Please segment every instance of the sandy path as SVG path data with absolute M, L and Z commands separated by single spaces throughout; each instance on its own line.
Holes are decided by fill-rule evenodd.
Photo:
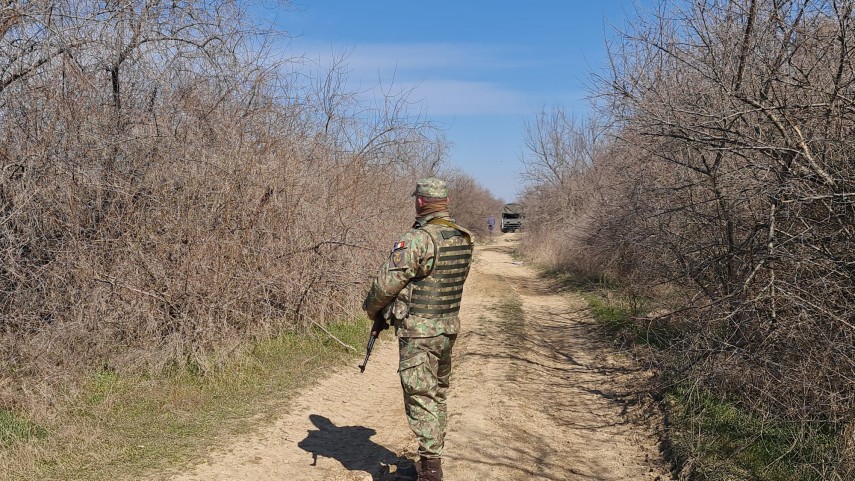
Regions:
M 477 259 L 466 287 L 462 317 L 463 332 L 455 347 L 455 363 L 449 402 L 449 427 L 444 465 L 445 479 L 453 481 L 490 480 L 643 480 L 668 479 L 649 428 L 628 421 L 626 398 L 620 395 L 639 374 L 611 354 L 592 325 L 581 297 L 553 293 L 534 271 L 511 260 L 514 235 L 498 236 L 496 243 L 479 248 Z M 244 439 L 237 439 L 186 474 L 155 477 L 174 481 L 201 480 L 237 480 L 278 481 L 345 480 L 387 481 L 394 478 L 389 474 L 414 454 L 415 440 L 406 424 L 396 370 L 397 345 L 387 331 L 378 343 L 365 374 L 361 375 L 355 367 L 344 368 L 302 395 L 271 425 Z M 520 299 L 525 320 L 519 325 L 500 320 L 495 309 L 499 302 L 507 302 L 508 297 Z

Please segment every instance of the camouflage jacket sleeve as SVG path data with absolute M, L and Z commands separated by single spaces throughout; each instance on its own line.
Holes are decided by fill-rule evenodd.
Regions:
M 390 302 L 407 286 L 411 279 L 427 275 L 432 270 L 435 253 L 435 247 L 428 233 L 420 229 L 413 229 L 402 236 L 401 240 L 395 244 L 387 259 L 381 267 L 369 291 L 363 304 L 363 309 L 371 318 Z

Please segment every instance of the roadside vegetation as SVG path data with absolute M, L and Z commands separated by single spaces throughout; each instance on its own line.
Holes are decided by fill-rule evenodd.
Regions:
M 173 468 L 205 457 L 223 439 L 261 427 L 283 409 L 295 390 L 308 385 L 344 362 L 356 363 L 358 352 L 347 349 L 320 329 L 299 334 L 285 334 L 255 343 L 243 353 L 207 372 L 176 366 L 164 370 L 127 374 L 104 368 L 80 377 L 55 407 L 42 407 L 40 412 L 0 410 L 1 480 L 71 480 L 90 481 L 141 478 L 157 470 Z M 338 339 L 353 346 L 363 345 L 368 322 L 333 323 L 326 329 Z
M 579 291 L 588 302 L 593 317 L 603 327 L 604 333 L 613 338 L 617 348 L 631 352 L 636 362 L 649 365 L 658 372 L 659 377 L 647 387 L 658 402 L 665 421 L 666 437 L 663 442 L 666 457 L 678 468 L 680 479 L 698 479 L 708 481 L 749 480 L 766 481 L 825 480 L 827 473 L 817 472 L 815 466 L 834 465 L 841 455 L 835 435 L 819 427 L 807 427 L 800 423 L 790 423 L 767 419 L 741 407 L 739 403 L 717 396 L 713 391 L 694 385 L 674 372 L 669 372 L 665 363 L 674 344 L 680 341 L 680 332 L 654 320 L 648 311 L 652 299 L 640 300 L 627 292 L 616 282 L 579 280 L 562 273 L 548 272 L 546 276 L 565 288 Z
M 684 479 L 846 480 L 855 478 L 855 312 L 854 250 L 855 182 L 853 134 L 855 130 L 855 1 L 713 0 L 693 2 L 661 1 L 654 10 L 640 13 L 610 45 L 611 69 L 592 78 L 595 114 L 575 119 L 559 107 L 541 111 L 528 127 L 525 255 L 540 265 L 577 279 L 610 279 L 588 291 L 593 312 L 641 362 L 648 363 L 658 375 L 650 390 L 660 399 L 669 424 L 667 443 L 675 472 Z
M 444 133 L 418 114 L 406 92 L 387 87 L 384 95 L 370 102 L 347 86 L 345 58 L 328 65 L 282 56 L 280 46 L 289 37 L 250 15 L 252 2 L 225 0 L 209 2 L 62 2 L 12 2 L 0 7 L 0 271 L 0 474 L 23 479 L 107 479 L 119 465 L 133 469 L 194 450 L 192 438 L 240 423 L 228 421 L 253 412 L 253 401 L 300 385 L 341 354 L 341 348 L 319 341 L 321 327 L 349 333 L 342 319 L 357 319 L 366 286 L 399 234 L 412 224 L 414 179 L 437 174 L 447 178 L 459 221 L 477 230 L 498 201 L 465 174 L 448 169 Z

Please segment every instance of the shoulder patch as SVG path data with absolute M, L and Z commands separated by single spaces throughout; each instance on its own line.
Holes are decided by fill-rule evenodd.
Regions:
M 401 241 L 394 244 L 393 251 L 397 250 L 404 249 L 407 247 L 407 243 L 405 241 Z
M 392 265 L 396 268 L 401 267 L 403 259 L 403 254 L 402 250 L 394 250 L 391 256 L 391 261 Z

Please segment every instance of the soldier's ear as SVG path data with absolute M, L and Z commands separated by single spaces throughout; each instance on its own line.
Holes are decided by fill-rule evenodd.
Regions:
M 416 196 L 416 203 L 419 208 L 424 207 L 425 203 L 424 197 L 420 196 Z

